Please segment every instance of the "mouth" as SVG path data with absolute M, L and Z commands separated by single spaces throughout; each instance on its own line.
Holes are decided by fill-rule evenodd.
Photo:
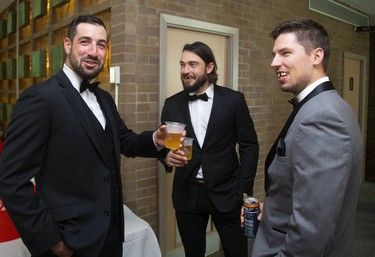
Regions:
M 189 75 L 186 75 L 182 76 L 182 77 L 186 84 L 187 83 L 188 83 L 194 80 L 195 79 L 194 76 L 187 74 Z
M 97 66 L 98 65 L 98 61 L 97 60 L 87 59 L 83 61 L 85 64 L 87 66 L 92 68 Z
M 286 77 L 288 74 L 287 72 L 276 72 L 277 75 L 279 79 Z

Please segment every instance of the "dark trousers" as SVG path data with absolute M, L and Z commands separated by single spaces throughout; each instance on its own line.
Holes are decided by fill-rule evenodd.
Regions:
M 179 231 L 184 248 L 186 257 L 204 257 L 206 248 L 206 229 L 209 218 L 210 215 L 220 237 L 224 253 L 226 257 L 248 257 L 248 252 L 247 239 L 244 235 L 244 231 L 240 224 L 240 215 L 242 204 L 241 204 L 235 209 L 227 213 L 220 213 L 213 205 L 209 199 L 203 185 L 198 185 L 198 194 L 197 205 L 195 209 L 188 212 L 180 211 L 176 211 L 176 218 Z

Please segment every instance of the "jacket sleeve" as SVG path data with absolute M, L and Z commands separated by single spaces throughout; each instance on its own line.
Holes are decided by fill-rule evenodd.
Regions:
M 59 229 L 53 220 L 42 199 L 36 194 L 34 194 L 34 186 L 30 181 L 33 177 L 37 177 L 42 168 L 44 154 L 47 150 L 47 144 L 49 133 L 50 110 L 47 102 L 35 87 L 31 87 L 20 96 L 14 108 L 11 121 L 9 125 L 7 138 L 0 161 L 0 195 L 8 212 L 14 223 L 18 232 L 31 253 L 35 254 L 39 254 L 47 251 L 61 239 Z
M 236 133 L 237 141 L 239 145 L 239 155 L 241 172 L 240 172 L 242 184 L 243 192 L 249 195 L 249 196 L 253 195 L 253 187 L 257 169 L 259 151 L 259 147 L 258 143 L 257 136 L 251 116 L 243 94 L 241 93 L 241 97 L 238 103 L 236 115 Z

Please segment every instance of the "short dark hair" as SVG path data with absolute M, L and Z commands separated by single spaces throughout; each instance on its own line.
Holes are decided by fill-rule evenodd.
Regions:
M 304 19 L 300 20 L 290 20 L 279 23 L 273 30 L 270 34 L 272 39 L 276 40 L 279 35 L 285 33 L 295 33 L 298 41 L 305 49 L 306 53 L 311 53 L 311 51 L 319 47 L 323 49 L 324 53 L 323 66 L 324 71 L 327 72 L 330 53 L 330 41 L 329 36 L 325 28 L 320 24 L 312 20 L 308 19 Z
M 107 33 L 107 38 L 108 36 L 108 32 L 104 23 L 101 19 L 95 16 L 91 15 L 80 15 L 71 22 L 68 28 L 67 32 L 67 36 L 71 42 L 74 38 L 77 33 L 77 26 L 81 23 L 87 23 L 101 26 L 105 29 Z
M 215 57 L 211 49 L 204 43 L 197 41 L 191 44 L 186 44 L 183 48 L 183 52 L 186 51 L 192 52 L 199 56 L 205 63 L 207 67 L 207 65 L 212 62 L 215 66 L 211 73 L 208 76 L 208 81 L 211 83 L 216 84 L 217 80 L 218 80 L 217 67 Z

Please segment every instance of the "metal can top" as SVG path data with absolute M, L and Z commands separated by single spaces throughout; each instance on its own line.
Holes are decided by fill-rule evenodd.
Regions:
M 254 197 L 246 197 L 244 200 L 244 206 L 252 208 L 260 206 L 260 204 L 258 200 L 259 199 L 257 199 Z

